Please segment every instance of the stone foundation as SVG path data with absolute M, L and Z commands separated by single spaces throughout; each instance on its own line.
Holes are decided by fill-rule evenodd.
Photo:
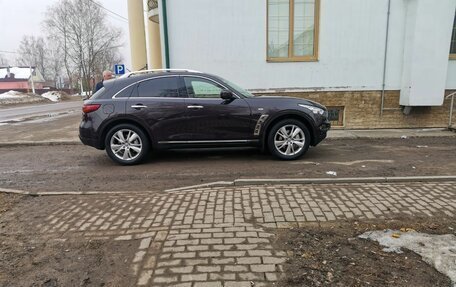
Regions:
M 381 117 L 381 91 L 356 91 L 328 92 L 287 92 L 267 93 L 267 95 L 283 95 L 304 98 L 318 102 L 328 107 L 338 107 L 343 108 L 343 119 L 339 127 L 347 129 L 369 129 L 392 128 L 448 128 L 450 105 L 450 99 L 445 100 L 443 106 L 431 107 L 414 107 L 409 115 L 404 115 L 399 104 L 400 91 L 386 91 L 384 105 L 386 109 Z M 456 123 L 456 102 L 453 113 L 453 123 Z M 335 120 L 332 125 L 337 129 L 337 123 Z M 451 94 L 448 90 L 446 95 Z

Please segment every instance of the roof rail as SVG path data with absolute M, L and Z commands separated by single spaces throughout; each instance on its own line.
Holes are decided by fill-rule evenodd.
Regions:
M 186 72 L 201 73 L 201 72 L 193 70 L 185 69 L 150 69 L 148 70 L 144 70 L 136 71 L 124 74 L 125 75 L 121 76 L 122 78 L 126 77 L 127 78 L 134 75 L 144 74 L 158 72 Z

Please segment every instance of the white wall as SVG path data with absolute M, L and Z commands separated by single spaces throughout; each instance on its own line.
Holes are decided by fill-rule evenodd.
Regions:
M 338 90 L 379 90 L 382 86 L 382 77 L 388 0 L 321 0 L 319 55 L 319 62 L 266 63 L 266 0 L 168 0 L 168 18 L 171 68 L 189 68 L 217 74 L 250 89 L 265 89 L 284 88 Z M 387 66 L 386 89 L 397 90 L 401 88 L 405 30 L 406 0 L 392 0 L 389 49 Z M 450 63 L 447 88 L 456 88 L 456 64 Z
M 446 85 L 449 60 L 449 50 L 454 18 L 454 13 L 456 6 L 455 0 L 408 0 L 407 6 L 405 46 L 404 51 L 402 83 L 400 104 L 406 106 L 434 106 L 443 104 L 444 94 Z

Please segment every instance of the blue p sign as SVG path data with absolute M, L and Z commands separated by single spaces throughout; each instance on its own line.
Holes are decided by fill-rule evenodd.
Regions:
M 121 75 L 125 74 L 125 65 L 121 64 L 118 64 L 114 66 L 114 70 L 116 75 Z

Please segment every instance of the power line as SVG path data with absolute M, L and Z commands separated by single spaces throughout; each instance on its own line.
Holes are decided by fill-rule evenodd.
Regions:
M 101 4 L 98 3 L 93 0 L 88 0 L 99 7 L 104 10 L 118 17 L 127 22 L 128 22 L 128 19 L 121 15 L 106 8 Z
M 6 51 L 0 50 L 0 53 L 6 53 L 15 54 L 19 54 L 19 53 L 11 51 Z

